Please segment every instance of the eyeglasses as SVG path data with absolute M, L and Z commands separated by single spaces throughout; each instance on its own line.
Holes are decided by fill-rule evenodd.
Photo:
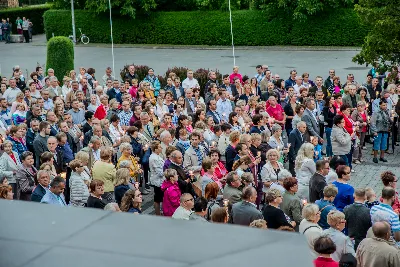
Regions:
M 186 200 L 183 202 L 193 201 L 195 199 L 191 198 Z
M 346 175 L 350 175 L 352 173 L 350 172 L 345 172 L 344 174 Z

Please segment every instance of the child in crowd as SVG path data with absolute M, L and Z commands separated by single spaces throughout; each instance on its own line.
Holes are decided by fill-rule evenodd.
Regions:
M 162 204 L 163 211 L 163 215 L 171 217 L 174 213 L 176 209 L 180 206 L 180 202 L 181 192 L 178 183 L 178 175 L 175 169 L 168 169 L 164 172 L 165 178 L 161 186 L 161 190 L 164 192 L 163 199 L 163 206 Z
M 191 116 L 187 116 L 187 123 L 186 128 L 189 133 L 192 133 L 193 131 L 192 121 L 192 117 Z
M 313 136 L 311 138 L 310 136 L 311 142 L 314 146 L 314 160 L 315 162 L 322 159 L 322 145 L 318 143 L 318 138 Z
M 18 125 L 25 122 L 26 120 L 26 115 L 27 113 L 25 109 L 25 105 L 21 103 L 18 103 L 16 108 L 17 108 L 15 112 L 13 113 L 12 117 L 14 125 Z
M 365 203 L 368 208 L 370 209 L 375 205 L 379 205 L 380 203 L 380 202 L 376 200 L 376 194 L 372 188 L 367 187 L 365 190 L 366 190 L 366 194 L 367 200 Z
M 136 98 L 138 87 L 138 80 L 136 79 L 132 79 L 132 85 L 129 90 L 129 92 L 132 97 L 132 98 Z

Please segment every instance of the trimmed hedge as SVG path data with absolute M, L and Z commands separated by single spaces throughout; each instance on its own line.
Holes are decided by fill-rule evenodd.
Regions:
M 17 32 L 15 21 L 16 21 L 17 17 L 25 17 L 29 19 L 33 24 L 33 34 L 41 34 L 45 32 L 44 30 L 43 15 L 44 13 L 52 8 L 52 5 L 47 4 L 43 5 L 34 6 L 19 8 L 12 8 L 8 9 L 0 10 L 0 18 L 10 18 L 10 22 L 12 23 L 12 32 L 15 33 Z
M 48 41 L 47 48 L 47 58 L 46 69 L 53 68 L 59 81 L 62 81 L 63 78 L 69 74 L 69 71 L 74 69 L 74 50 L 72 41 L 69 38 L 61 36 L 57 36 L 52 38 Z
M 270 16 L 264 12 L 252 10 L 242 10 L 232 12 L 233 18 L 233 28 L 235 45 L 250 46 L 294 45 L 327 46 L 331 45 L 342 46 L 358 46 L 362 44 L 367 32 L 366 28 L 361 25 L 355 12 L 349 9 L 340 9 L 327 16 L 311 18 L 305 23 L 293 23 L 292 19 L 269 18 Z M 125 17 L 113 16 L 113 35 L 115 43 L 150 44 L 199 45 L 231 45 L 229 13 L 220 11 L 192 11 L 190 12 L 157 12 L 148 17 L 133 20 Z M 110 37 L 109 18 L 104 15 L 97 15 L 88 11 L 76 10 L 75 15 L 76 28 L 82 28 L 82 32 L 86 34 L 93 43 L 110 43 Z M 56 36 L 68 36 L 72 33 L 71 24 L 71 14 L 69 10 L 50 10 L 44 13 L 45 30 L 47 39 L 51 38 L 52 34 Z

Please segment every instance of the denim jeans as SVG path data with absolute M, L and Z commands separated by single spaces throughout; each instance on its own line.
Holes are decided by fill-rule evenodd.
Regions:
M 326 152 L 326 156 L 329 157 L 333 156 L 332 148 L 331 139 L 332 128 L 325 127 L 326 139 L 327 139 Z

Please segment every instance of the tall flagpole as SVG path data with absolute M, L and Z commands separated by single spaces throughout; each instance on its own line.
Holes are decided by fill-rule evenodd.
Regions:
M 112 50 L 112 71 L 116 72 L 115 71 L 115 64 L 114 53 L 113 36 L 112 18 L 111 5 L 111 0 L 109 0 L 110 19 L 110 26 L 111 40 L 112 48 L 111 46 Z
M 229 0 L 229 5 L 230 21 L 231 37 L 232 43 L 232 47 L 233 61 L 233 65 L 236 66 L 235 55 L 234 41 L 233 32 L 232 16 L 231 7 L 231 1 Z

